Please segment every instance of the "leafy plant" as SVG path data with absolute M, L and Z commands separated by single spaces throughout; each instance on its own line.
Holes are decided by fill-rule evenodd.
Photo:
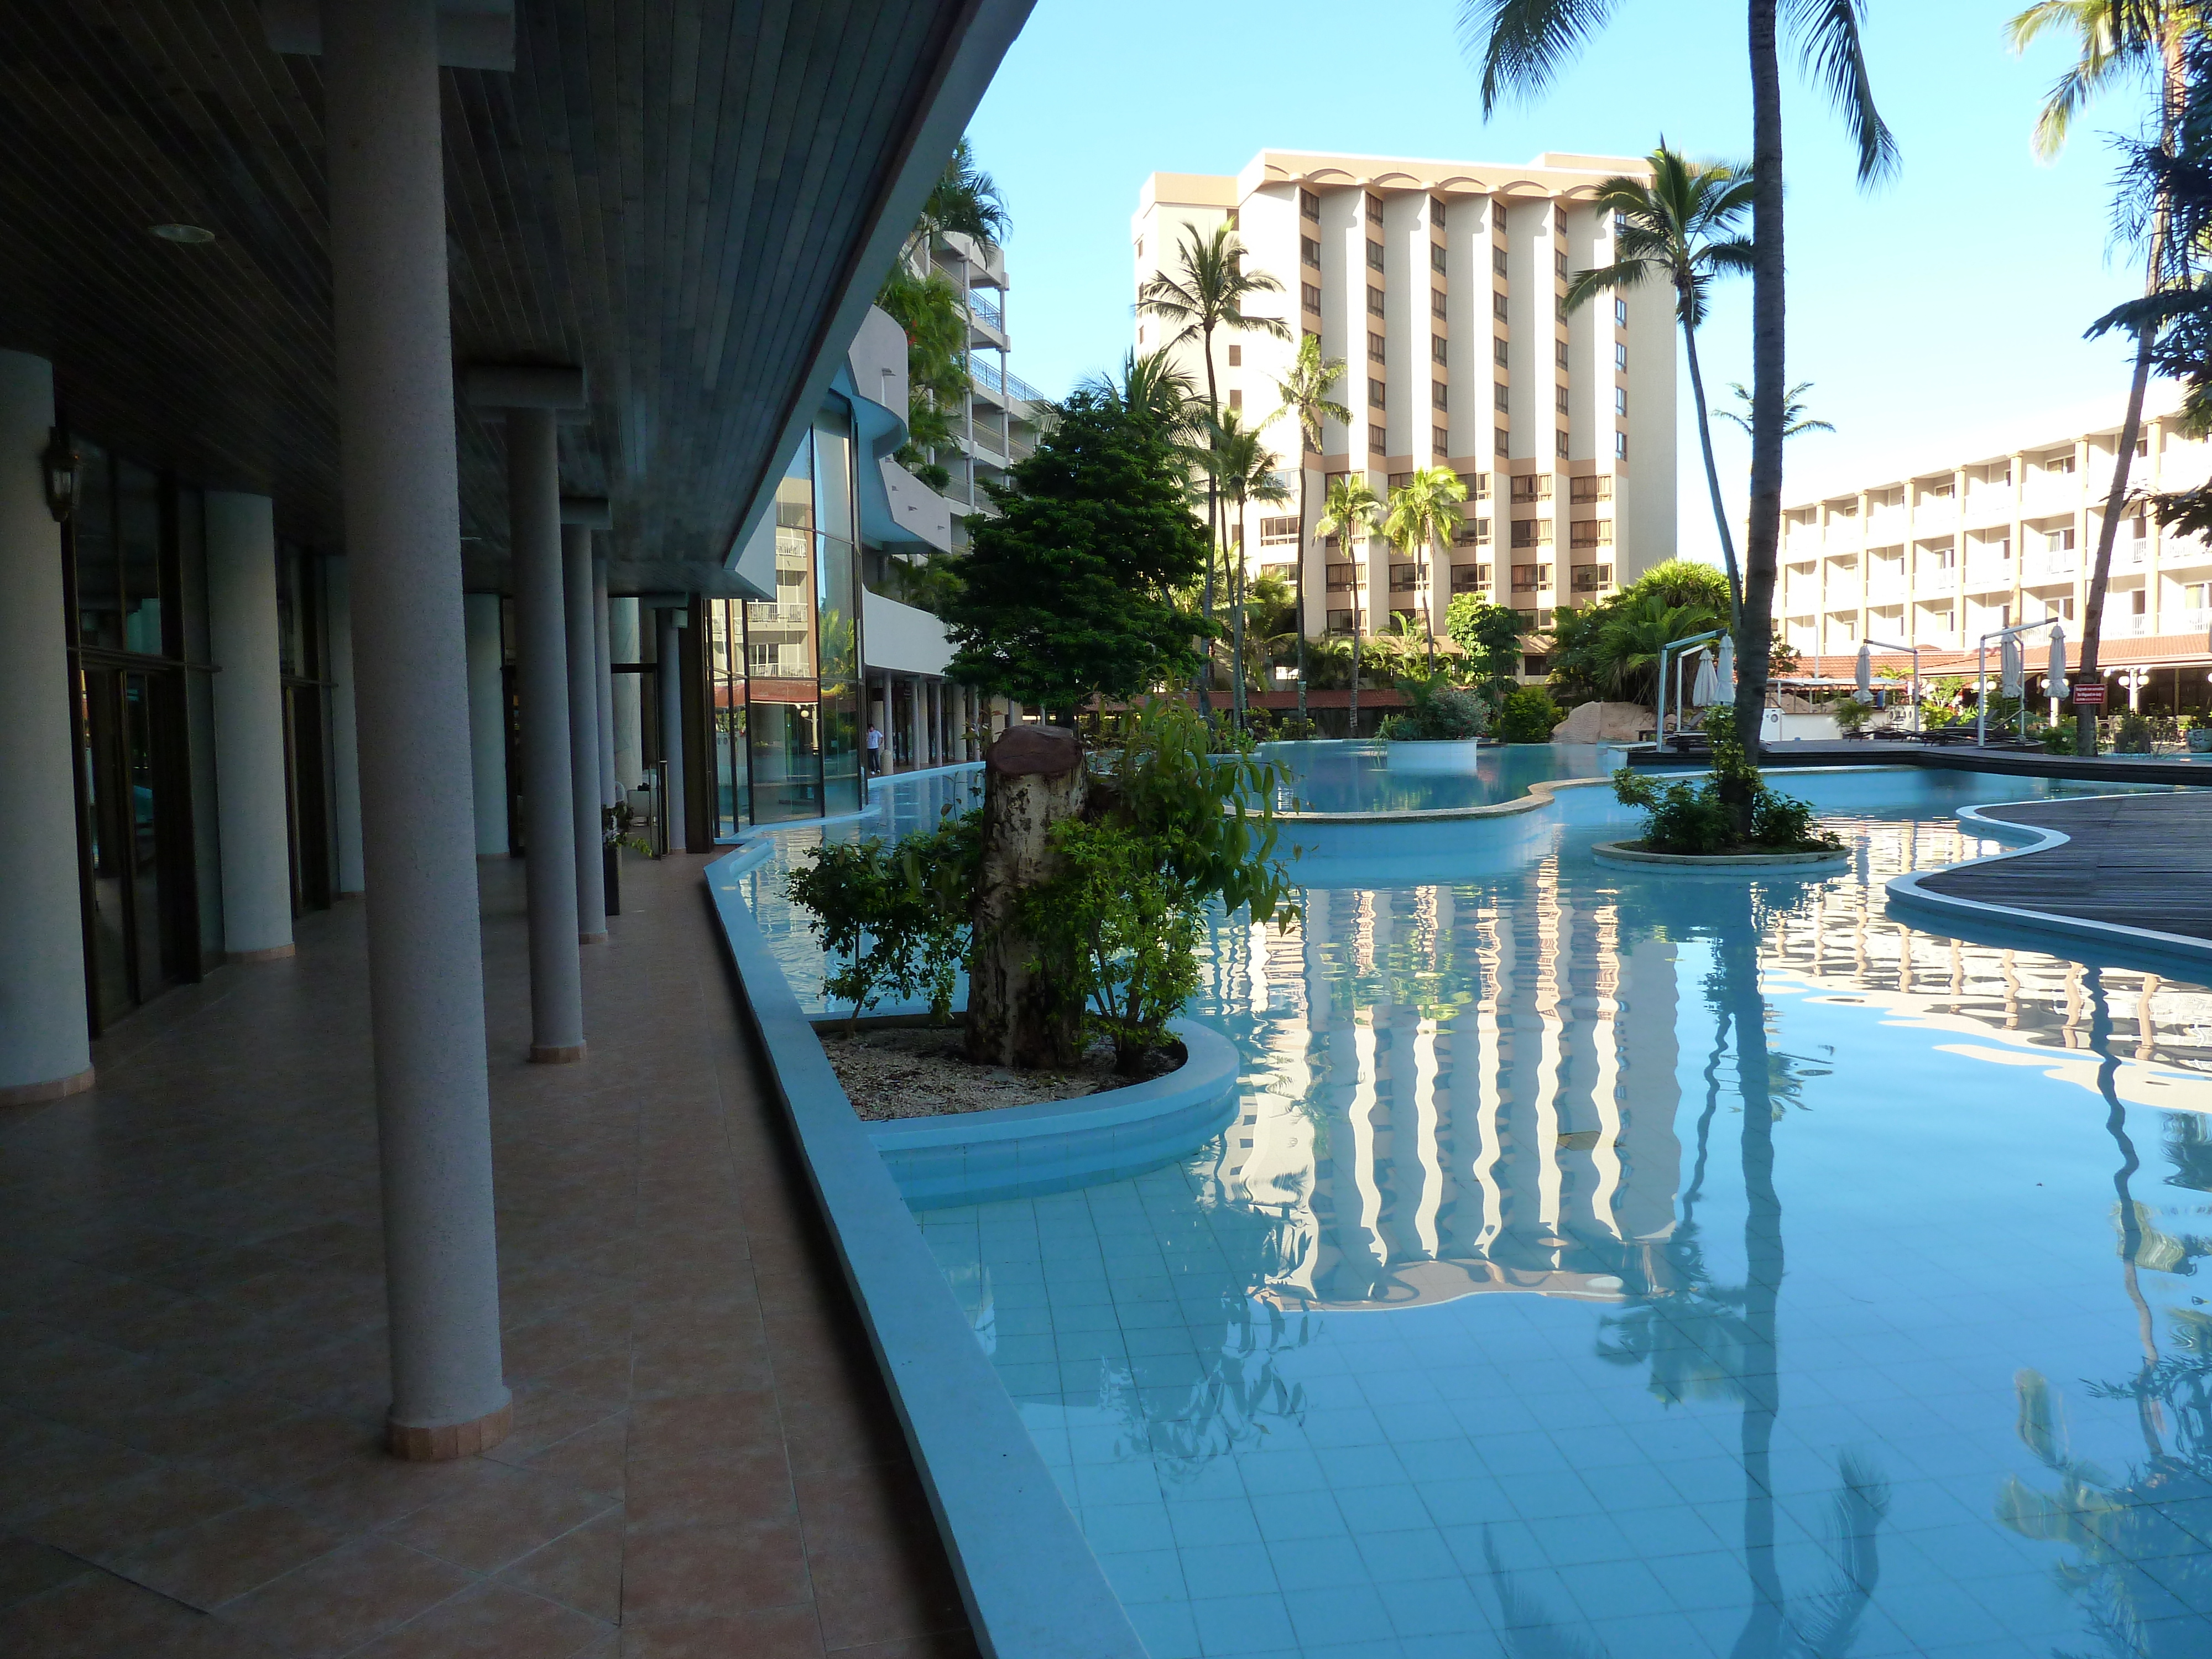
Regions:
M 2113 746 L 2115 752 L 2148 755 L 2153 752 L 2153 732 L 2150 720 L 2133 711 L 2121 716 L 2115 727 Z
M 1506 743 L 1549 743 L 1553 730 L 1567 714 L 1540 688 L 1519 686 L 1505 694 L 1496 717 L 1496 740 Z
M 1391 741 L 1450 741 L 1480 738 L 1488 723 L 1489 706 L 1473 691 L 1452 684 L 1449 666 L 1422 666 L 1417 663 L 1401 669 L 1396 677 L 1396 685 L 1408 704 L 1406 710 L 1383 721 L 1379 735 Z
M 1706 728 L 1714 749 L 1712 769 L 1703 781 L 1663 783 L 1623 766 L 1613 774 L 1615 798 L 1623 804 L 1643 807 L 1647 813 L 1642 845 L 1650 851 L 1710 855 L 1738 848 L 1779 852 L 1830 850 L 1842 847 L 1840 839 L 1816 826 L 1810 805 L 1768 788 L 1735 732 L 1733 709 L 1716 708 L 1709 713 Z
M 1873 712 L 1869 704 L 1861 701 L 1855 696 L 1838 698 L 1829 705 L 1827 711 L 1841 732 L 1848 734 L 1857 732 L 1864 726 Z
M 1524 657 L 1523 623 L 1517 612 L 1474 594 L 1460 594 L 1452 599 L 1446 614 L 1446 633 L 1461 649 L 1478 685 L 1498 703 L 1514 686 Z
M 978 815 L 973 811 L 948 820 L 939 830 L 887 844 L 879 837 L 823 845 L 807 851 L 808 866 L 793 871 L 787 879 L 789 898 L 812 915 L 809 924 L 835 968 L 824 979 L 825 993 L 852 1003 L 848 1036 L 866 1010 L 890 994 L 904 1000 L 927 995 L 933 1019 L 948 1018 L 955 975 L 966 959 L 969 890 L 978 854 Z

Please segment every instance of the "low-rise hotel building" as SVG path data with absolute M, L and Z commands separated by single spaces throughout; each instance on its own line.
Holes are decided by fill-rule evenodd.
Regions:
M 1555 607 L 1597 600 L 1674 551 L 1675 514 L 1675 353 L 1669 293 L 1651 284 L 1567 313 L 1564 301 L 1571 273 L 1612 262 L 1613 218 L 1589 204 L 1605 179 L 1643 169 L 1639 159 L 1546 154 L 1527 165 L 1419 161 L 1263 150 L 1235 177 L 1158 173 L 1146 180 L 1132 224 L 1135 289 L 1156 276 L 1179 276 L 1186 236 L 1234 227 L 1250 268 L 1273 275 L 1283 290 L 1247 307 L 1284 322 L 1290 338 L 1218 331 L 1212 368 L 1224 406 L 1263 422 L 1274 414 L 1301 336 L 1319 336 L 1322 354 L 1346 365 L 1334 395 L 1352 419 L 1326 422 L 1320 452 L 1305 450 L 1290 416 L 1270 420 L 1266 439 L 1279 455 L 1304 454 L 1308 523 L 1288 504 L 1253 510 L 1254 565 L 1290 580 L 1304 549 L 1308 633 L 1350 629 L 1358 593 L 1362 626 L 1371 630 L 1397 612 L 1441 629 L 1452 596 L 1475 592 L 1547 623 Z M 1313 533 L 1331 479 L 1358 471 L 1382 498 L 1416 469 L 1438 466 L 1458 472 L 1468 495 L 1449 562 L 1401 556 L 1378 538 L 1350 550 Z M 1175 331 L 1139 313 L 1135 343 L 1156 350 Z M 1194 342 L 1177 347 L 1178 364 L 1202 387 L 1206 367 Z M 1297 472 L 1287 465 L 1281 478 L 1295 501 Z
M 2027 432 L 1873 480 L 1785 506 L 1776 611 L 1784 640 L 1806 659 L 1855 654 L 1862 639 L 1970 654 L 1983 636 L 2014 624 L 2055 618 L 2078 643 L 2120 432 L 2117 408 L 2107 422 Z M 2212 545 L 2160 528 L 2143 497 L 2198 486 L 2212 475 L 2212 445 L 2182 432 L 2170 393 L 2150 403 L 2130 470 L 2130 496 L 2114 546 L 2102 631 L 2104 665 L 2178 670 L 2212 665 Z M 2143 704 L 2185 713 L 2204 706 L 2204 675 L 2153 673 Z

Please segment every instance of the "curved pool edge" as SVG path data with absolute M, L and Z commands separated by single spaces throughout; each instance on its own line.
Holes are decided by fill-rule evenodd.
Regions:
M 1147 1659 L 1143 1644 L 941 1271 L 895 1181 L 841 1087 L 806 1015 L 753 919 L 740 883 L 772 850 L 764 844 L 742 848 L 704 867 L 705 890 L 742 993 L 738 1009 L 759 1038 L 775 1091 L 798 1139 L 802 1159 L 915 1463 L 981 1647 L 994 1659 Z
M 927 1209 L 1038 1195 L 1145 1173 L 1186 1155 L 1232 1119 L 1242 1054 L 1226 1036 L 1194 1020 L 1176 1019 L 1170 1026 L 1186 1045 L 1187 1062 L 1176 1071 L 1140 1083 L 1088 1096 L 969 1113 L 864 1121 L 864 1128 L 910 1207 Z
M 2212 940 L 1945 894 L 1924 886 L 1925 878 L 1968 868 L 2004 862 L 2067 844 L 2072 838 L 2057 829 L 1985 817 L 1986 807 L 2029 807 L 2041 803 L 2033 799 L 1960 807 L 1954 816 L 1990 838 L 2023 842 L 2008 849 L 1925 871 L 1911 872 L 1888 878 L 1885 885 L 1887 902 L 1909 910 L 1955 922 L 1991 925 L 2040 937 L 2101 945 L 2128 960 L 2147 953 L 2166 963 L 2185 963 L 2200 970 L 2212 963 Z
M 1596 842 L 1589 850 L 1596 864 L 1615 869 L 1747 878 L 1766 875 L 1802 872 L 1814 878 L 1850 868 L 1854 855 L 1849 848 L 1808 853 L 1754 854 L 1688 855 L 1651 852 L 1628 847 L 1624 842 Z

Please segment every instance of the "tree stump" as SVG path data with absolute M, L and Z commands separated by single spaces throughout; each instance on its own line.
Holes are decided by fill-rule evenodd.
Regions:
M 986 761 L 982 848 L 972 914 L 973 936 L 964 1051 L 971 1061 L 1022 1068 L 1063 1066 L 1074 1063 L 1080 1050 L 1081 1009 L 1079 1000 L 1060 994 L 1064 981 L 1051 963 L 1038 963 L 1039 947 L 1019 925 L 1018 908 L 1024 892 L 1052 878 L 1058 861 L 1046 845 L 1053 826 L 1082 813 L 1087 785 L 1082 748 L 1074 732 L 1061 728 L 1012 725 L 993 743 Z

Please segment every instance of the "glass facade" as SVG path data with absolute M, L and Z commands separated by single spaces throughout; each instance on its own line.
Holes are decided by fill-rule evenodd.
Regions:
M 786 470 L 775 504 L 775 598 L 761 601 L 717 599 L 706 601 L 706 662 L 714 776 L 714 834 L 727 838 L 751 825 L 855 811 L 862 805 L 860 585 L 851 418 L 841 402 L 825 406 Z

